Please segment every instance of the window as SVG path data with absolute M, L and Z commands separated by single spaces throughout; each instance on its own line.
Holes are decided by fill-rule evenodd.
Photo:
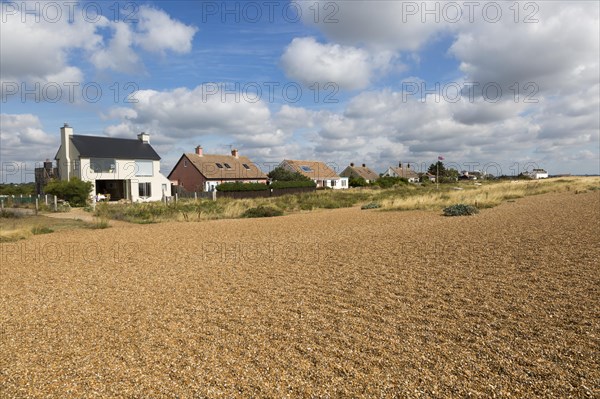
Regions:
M 114 159 L 100 158 L 90 158 L 90 167 L 93 172 L 98 173 L 113 173 L 116 168 L 116 162 Z
M 189 166 L 188 165 L 188 161 L 186 160 L 184 160 L 183 165 L 185 167 Z
M 308 173 L 313 172 L 313 170 L 308 166 L 301 166 L 301 170 Z
M 341 183 L 342 187 L 346 187 L 346 180 L 341 180 Z
M 230 169 L 231 169 L 231 167 L 228 163 L 224 163 L 225 168 Z
M 138 183 L 139 187 L 139 196 L 142 197 L 150 197 L 151 195 L 151 183 L 147 182 L 149 183 Z
M 219 169 L 223 169 L 223 165 L 220 163 L 216 163 L 216 165 Z
M 331 180 L 331 184 L 330 185 L 331 187 L 335 187 L 336 185 L 336 180 Z
M 136 160 L 135 162 L 135 166 L 136 176 L 153 176 L 153 161 L 149 160 Z
M 245 169 L 249 170 L 250 168 L 248 164 L 244 163 L 245 164 L 242 164 Z

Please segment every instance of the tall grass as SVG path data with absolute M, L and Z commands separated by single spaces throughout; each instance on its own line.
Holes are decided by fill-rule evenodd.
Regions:
M 198 221 L 220 219 L 240 218 L 248 209 L 260 207 L 270 207 L 286 213 L 290 213 L 326 209 L 345 208 L 374 202 L 380 205 L 382 210 L 441 210 L 448 206 L 460 203 L 481 208 L 493 207 L 505 201 L 548 192 L 557 192 L 590 190 L 600 186 L 600 179 L 596 177 L 586 178 L 574 178 L 551 179 L 536 181 L 521 181 L 485 182 L 481 183 L 465 182 L 441 186 L 438 190 L 435 185 L 402 185 L 389 189 L 380 189 L 326 190 L 278 197 L 243 199 L 220 198 L 215 201 L 207 200 L 181 200 L 176 203 L 108 204 L 97 204 L 96 215 L 107 218 L 137 223 L 154 223 L 164 221 Z

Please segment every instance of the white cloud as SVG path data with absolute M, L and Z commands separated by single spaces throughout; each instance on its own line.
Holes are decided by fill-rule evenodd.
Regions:
M 343 89 L 358 89 L 367 87 L 371 80 L 373 70 L 375 66 L 368 52 L 362 49 L 334 44 L 321 44 L 311 37 L 294 39 L 287 47 L 281 58 L 281 62 L 287 76 L 297 80 L 308 86 L 318 83 L 322 85 L 331 82 Z
M 98 16 L 97 21 L 86 20 L 80 9 L 72 13 L 73 19 L 69 19 L 70 13 L 68 4 L 55 3 L 62 8 L 62 17 L 57 20 L 49 20 L 48 16 L 37 16 L 29 13 L 24 17 L 23 7 L 17 7 L 16 12 L 3 15 L 2 32 L 0 39 L 2 54 L 0 58 L 0 80 L 5 81 L 51 82 L 50 78 L 57 76 L 84 79 L 79 65 L 74 66 L 74 60 L 86 59 L 99 70 L 110 70 L 129 73 L 137 72 L 141 66 L 139 49 L 154 53 L 163 53 L 167 51 L 181 54 L 190 52 L 197 28 L 173 19 L 163 11 L 144 5 L 139 8 L 137 24 L 109 20 L 103 16 Z M 113 32 L 111 37 L 106 32 Z
M 186 25 L 178 21 L 171 18 L 168 14 L 161 10 L 146 6 L 141 6 L 139 14 L 138 32 L 134 41 L 145 50 L 151 52 L 163 52 L 167 50 L 182 54 L 190 52 L 192 47 L 192 40 L 198 29 L 195 27 Z

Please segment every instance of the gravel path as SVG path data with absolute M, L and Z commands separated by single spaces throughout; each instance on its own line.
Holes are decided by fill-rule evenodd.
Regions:
M 100 231 L 75 230 L 33 237 L 25 241 L 2 244 L 0 323 L 0 398 L 188 398 L 321 397 L 325 398 L 464 397 L 600 397 L 600 223 L 600 194 L 596 193 L 543 195 L 520 199 L 470 217 L 446 218 L 434 212 L 385 212 L 348 209 L 297 214 L 279 218 L 142 225 L 123 224 Z

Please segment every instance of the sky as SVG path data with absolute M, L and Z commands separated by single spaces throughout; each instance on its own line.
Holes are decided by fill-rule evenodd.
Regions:
M 446 164 L 459 170 L 483 170 L 495 175 L 512 175 L 535 168 L 544 168 L 551 174 L 600 174 L 600 7 L 597 1 L 305 1 L 175 1 L 1 1 L 0 50 L 0 147 L 2 183 L 33 181 L 33 169 L 46 159 L 53 159 L 60 144 L 60 127 L 69 122 L 76 134 L 132 138 L 144 130 L 162 159 L 161 172 L 167 175 L 181 155 L 202 144 L 205 153 L 225 154 L 235 147 L 267 172 L 284 159 L 321 160 L 341 171 L 350 163 L 366 164 L 379 173 L 403 161 L 423 171 L 441 155 Z

